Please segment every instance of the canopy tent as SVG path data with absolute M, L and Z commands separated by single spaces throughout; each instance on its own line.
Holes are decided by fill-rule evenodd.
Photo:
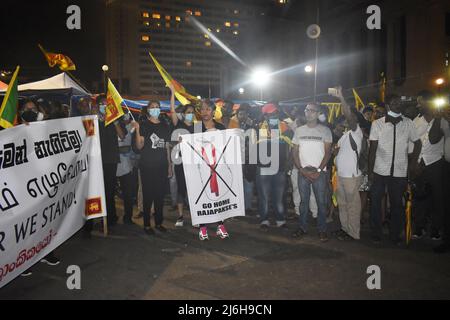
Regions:
M 66 73 L 62 73 L 50 78 L 35 82 L 24 84 L 18 86 L 19 94 L 19 98 L 32 97 L 37 97 L 46 100 L 53 100 L 61 102 L 61 103 L 70 105 L 73 97 L 78 96 L 90 96 L 90 93 L 84 89 Z M 7 88 L 3 89 L 0 86 L 0 94 L 5 93 Z

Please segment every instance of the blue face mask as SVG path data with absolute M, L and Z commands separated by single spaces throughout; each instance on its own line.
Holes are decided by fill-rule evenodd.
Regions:
M 269 119 L 269 125 L 272 127 L 277 127 L 279 124 L 279 119 Z
M 99 112 L 104 115 L 106 112 L 106 108 L 107 106 L 102 104 L 100 105 L 99 106 Z
M 185 120 L 188 122 L 193 122 L 194 116 L 194 114 L 186 114 L 185 116 Z
M 157 118 L 159 118 L 161 110 L 158 108 L 153 108 L 148 110 L 148 115 L 149 113 L 150 117 Z

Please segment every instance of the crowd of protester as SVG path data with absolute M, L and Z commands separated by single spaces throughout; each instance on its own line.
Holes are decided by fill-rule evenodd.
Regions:
M 419 92 L 416 104 L 406 104 L 400 96 L 393 95 L 386 97 L 385 104 L 368 106 L 360 110 L 347 103 L 340 87 L 333 95 L 341 104 L 342 115 L 328 123 L 328 107 L 315 103 L 282 108 L 275 102 L 260 107 L 247 104 L 235 105 L 229 101 L 222 102 L 218 118 L 217 103 L 205 99 L 198 105 L 175 106 L 175 96 L 172 88 L 170 113 L 161 113 L 160 101 L 151 101 L 138 115 L 129 113 L 109 126 L 104 123 L 107 104 L 106 96 L 100 95 L 94 100 L 83 98 L 78 101 L 76 108 L 80 115 L 98 115 L 100 132 L 108 227 L 117 225 L 116 195 L 124 202 L 124 224 L 134 224 L 134 220 L 143 218 L 144 231 L 149 235 L 155 234 L 154 229 L 165 234 L 164 219 L 165 198 L 170 193 L 173 207 L 177 215 L 175 227 L 184 227 L 189 207 L 184 172 L 181 162 L 174 164 L 171 158 L 172 151 L 180 140 L 171 136 L 175 130 L 182 129 L 189 133 L 231 129 L 241 129 L 252 134 L 245 134 L 245 155 L 243 167 L 243 182 L 246 215 L 259 218 L 261 231 L 267 232 L 271 229 L 272 210 L 276 228 L 286 228 L 290 208 L 299 220 L 293 237 L 301 240 L 309 231 L 311 217 L 315 220 L 320 241 L 326 242 L 331 235 L 342 241 L 356 241 L 361 239 L 361 225 L 369 222 L 371 241 L 381 243 L 385 228 L 389 230 L 389 241 L 398 246 L 404 239 L 405 211 L 407 189 L 412 192 L 413 240 L 418 241 L 426 236 L 441 243 L 433 250 L 440 253 L 450 250 L 450 205 L 447 201 L 450 177 L 450 111 L 436 108 L 433 103 L 435 95 L 428 91 Z M 27 99 L 22 101 L 18 114 L 19 125 L 69 117 L 69 106 L 53 101 Z M 269 156 L 277 157 L 278 165 L 275 172 L 271 164 L 249 161 L 249 151 L 254 145 L 269 151 Z M 224 221 L 218 223 L 217 234 L 222 239 L 229 238 Z M 199 225 L 199 240 L 209 240 L 207 225 Z M 336 212 L 340 229 L 331 233 L 328 227 Z M 59 261 L 52 253 L 41 261 L 53 265 L 58 265 Z M 85 236 L 89 238 L 94 224 L 89 220 L 84 229 Z M 138 207 L 139 215 L 133 216 L 134 206 Z M 279 150 L 277 155 L 270 154 L 271 150 Z M 176 152 L 176 157 L 181 158 L 180 152 Z M 201 131 L 194 131 L 196 125 Z M 24 275 L 32 274 L 30 269 Z

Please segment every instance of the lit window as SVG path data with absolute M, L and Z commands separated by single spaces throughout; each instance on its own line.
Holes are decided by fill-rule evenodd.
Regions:
M 279 0 L 279 3 L 281 4 L 285 4 L 289 1 L 287 0 Z
M 152 14 L 152 18 L 155 19 L 160 19 L 161 17 L 161 15 L 157 13 L 153 13 L 155 14 Z
M 157 27 L 161 27 L 161 23 L 157 23 Z
M 239 10 L 234 10 L 234 14 L 239 14 Z
M 229 22 L 225 22 L 225 26 L 227 27 L 231 27 L 231 23 Z
M 148 21 L 144 21 L 143 25 L 144 24 L 146 26 L 150 26 L 150 23 Z
M 181 18 L 182 17 L 176 16 L 176 18 L 175 18 L 177 22 L 181 22 Z
M 204 37 L 207 39 L 209 39 L 209 35 L 208 34 L 204 34 Z
M 193 15 L 193 12 L 191 10 L 187 10 L 186 13 L 189 15 Z
M 237 28 L 239 27 L 239 23 L 234 23 L 234 27 L 238 27 Z
M 220 33 L 221 29 L 220 31 L 220 28 L 217 28 L 216 31 L 218 33 Z
M 210 32 L 212 32 L 212 29 L 210 28 L 206 29 Z
M 202 15 L 201 11 L 195 11 L 195 16 L 202 16 Z
M 171 20 L 171 16 L 170 15 L 166 15 L 165 18 L 168 22 L 169 21 Z
M 145 42 L 148 42 L 150 39 L 150 37 L 146 35 L 145 35 L 141 37 L 141 40 Z
M 240 33 L 236 30 L 234 31 L 233 32 L 234 35 L 238 35 Z
M 143 12 L 142 15 L 144 18 L 149 18 L 149 13 L 147 12 Z
M 206 41 L 205 44 L 205 46 L 210 47 L 211 46 L 211 42 L 210 41 Z
M 167 27 L 165 28 L 170 28 L 170 23 L 168 22 L 166 22 L 165 26 Z
M 192 62 L 191 61 L 187 61 L 186 64 L 187 67 L 191 67 L 192 66 Z

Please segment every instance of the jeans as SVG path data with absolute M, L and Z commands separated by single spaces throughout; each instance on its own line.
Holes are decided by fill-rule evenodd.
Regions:
M 258 206 L 260 217 L 263 222 L 268 220 L 269 206 L 269 199 L 271 195 L 272 201 L 276 216 L 276 222 L 285 222 L 285 217 L 284 194 L 287 178 L 285 171 L 279 172 L 275 175 L 262 175 L 259 167 L 258 169 L 256 178 L 256 182 L 258 190 Z
M 403 228 L 405 214 L 403 202 L 403 196 L 406 190 L 407 184 L 407 177 L 404 178 L 385 176 L 374 174 L 373 183 L 371 187 L 371 201 L 372 199 L 370 215 L 372 234 L 375 237 L 381 238 L 382 234 L 382 223 L 381 204 L 387 185 L 390 204 L 390 238 L 394 241 L 398 241 Z
M 253 194 L 254 186 L 254 182 L 250 182 L 248 181 L 244 178 L 243 184 L 244 186 L 244 194 L 245 206 L 245 210 L 251 210 L 252 206 Z
M 300 193 L 298 187 L 298 182 L 299 174 L 298 169 L 294 168 L 292 171 L 291 177 L 292 191 L 292 195 L 295 208 L 295 211 L 296 215 L 300 216 L 300 206 L 301 202 Z M 317 218 L 318 214 L 318 210 L 314 192 L 311 192 L 311 195 L 309 204 L 310 208 L 309 208 L 312 213 L 312 217 Z
M 307 179 L 300 174 L 299 175 L 298 182 L 301 201 L 300 208 L 299 227 L 305 232 L 307 232 L 308 222 L 309 209 L 309 205 L 311 193 L 311 185 L 313 191 L 315 195 L 316 200 L 318 209 L 318 218 L 317 223 L 319 232 L 327 232 L 326 216 L 327 217 L 327 208 L 328 199 L 327 201 L 328 180 L 328 174 L 325 172 L 321 172 L 318 178 L 312 183 Z

